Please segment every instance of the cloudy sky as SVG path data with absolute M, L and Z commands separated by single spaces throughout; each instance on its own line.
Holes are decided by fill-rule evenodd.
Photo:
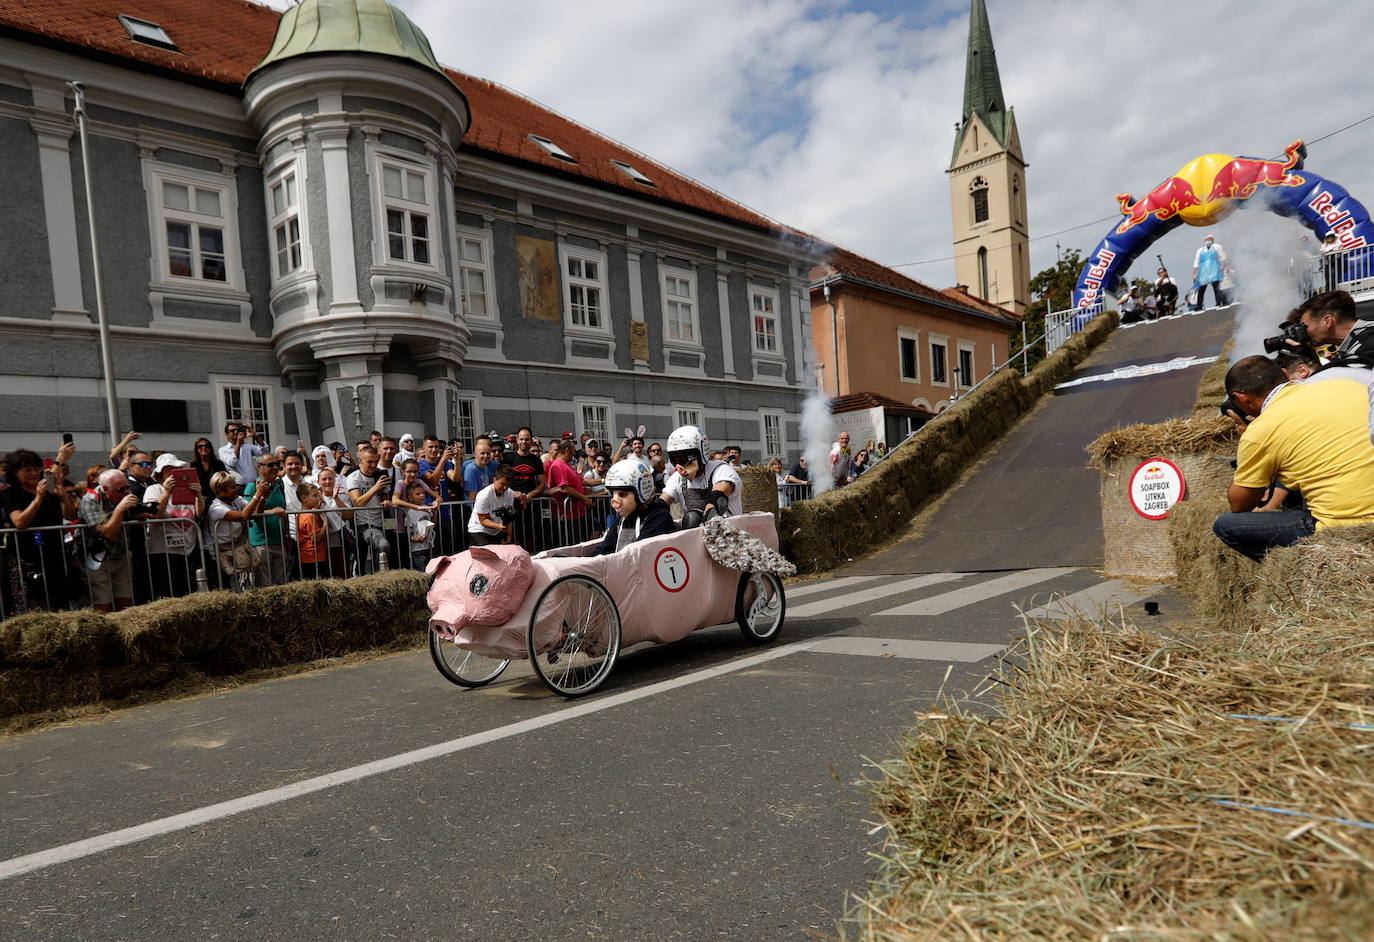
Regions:
M 691 3 L 636 0 L 490 2 L 486 0 L 398 0 L 448 65 L 500 82 L 772 217 L 892 265 L 935 259 L 900 270 L 935 285 L 953 283 L 947 166 L 962 99 L 968 0 L 695 0 Z M 1356 47 L 1343 39 L 1369 34 L 1374 12 L 1366 1 L 1323 4 L 1317 16 L 1294 12 L 1299 5 L 1271 0 L 1112 2 L 987 0 L 1006 100 L 1015 108 L 1025 153 L 1034 269 L 1054 263 L 1057 243 L 1088 252 L 1106 231 L 1118 191 L 1143 194 L 1192 158 L 1209 152 L 1268 157 L 1298 136 L 1312 140 L 1374 113 L 1353 66 Z M 1374 192 L 1367 154 L 1374 146 L 1374 120 L 1311 146 L 1308 166 L 1347 187 L 1369 204 Z M 1239 213 L 1216 228 L 1229 246 L 1296 224 L 1255 213 Z M 1187 269 L 1202 232 L 1185 226 L 1155 244 L 1176 271 Z

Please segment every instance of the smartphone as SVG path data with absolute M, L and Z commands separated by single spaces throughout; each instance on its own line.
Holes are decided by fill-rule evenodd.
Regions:
M 62 444 L 72 444 L 74 439 L 73 438 L 73 433 L 67 432 L 62 434 Z

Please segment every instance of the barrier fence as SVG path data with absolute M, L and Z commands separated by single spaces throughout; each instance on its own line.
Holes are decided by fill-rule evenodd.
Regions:
M 110 606 L 117 599 L 135 604 L 217 589 L 239 591 L 309 579 L 343 578 L 391 569 L 423 569 L 432 556 L 459 553 L 483 538 L 472 531 L 473 501 L 448 501 L 423 511 L 343 506 L 294 511 L 270 511 L 239 520 L 227 519 L 212 506 L 203 518 L 159 517 L 122 523 L 118 541 L 105 540 L 93 525 L 78 523 L 38 527 L 0 529 L 0 621 L 26 611 Z M 578 543 L 601 535 L 611 510 L 609 494 L 588 495 L 588 505 L 571 497 L 536 498 L 511 513 L 515 541 L 532 552 Z

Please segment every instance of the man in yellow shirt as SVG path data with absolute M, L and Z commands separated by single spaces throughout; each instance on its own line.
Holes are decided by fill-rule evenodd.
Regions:
M 1219 516 L 1213 530 L 1225 544 L 1258 562 L 1271 547 L 1291 545 L 1321 527 L 1374 523 L 1374 447 L 1369 436 L 1367 388 L 1350 379 L 1335 379 L 1324 382 L 1290 383 L 1275 362 L 1259 355 L 1242 359 L 1232 366 L 1225 380 L 1227 392 L 1253 420 L 1242 435 L 1238 451 L 1237 470 L 1228 491 L 1231 512 Z M 1262 503 L 1265 492 L 1276 478 L 1302 491 L 1307 509 L 1253 512 Z

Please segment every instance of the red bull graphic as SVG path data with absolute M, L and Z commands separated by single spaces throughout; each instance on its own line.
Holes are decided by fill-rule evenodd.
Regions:
M 1131 263 L 1157 239 L 1182 223 L 1197 226 L 1212 225 L 1238 208 L 1260 207 L 1301 220 L 1321 240 L 1329 233 L 1336 234 L 1343 249 L 1374 245 L 1374 225 L 1366 208 L 1343 188 L 1305 168 L 1306 148 L 1300 139 L 1288 144 L 1280 158 L 1264 159 L 1215 153 L 1205 154 L 1190 161 L 1139 200 L 1127 192 L 1116 196 L 1124 218 L 1113 226 L 1090 255 L 1081 273 L 1073 297 L 1075 307 L 1084 308 L 1100 303 L 1105 293 L 1114 290 Z

